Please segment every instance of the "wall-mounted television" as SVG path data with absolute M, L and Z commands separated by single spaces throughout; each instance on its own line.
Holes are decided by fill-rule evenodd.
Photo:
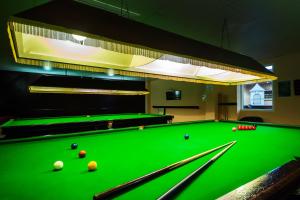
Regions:
M 181 100 L 181 90 L 169 90 L 171 91 L 167 91 L 166 94 L 166 100 Z

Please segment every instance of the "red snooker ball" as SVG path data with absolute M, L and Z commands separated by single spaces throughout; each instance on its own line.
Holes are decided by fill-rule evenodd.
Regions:
M 81 150 L 78 155 L 80 159 L 81 158 L 84 158 L 86 155 L 86 151 L 85 150 Z

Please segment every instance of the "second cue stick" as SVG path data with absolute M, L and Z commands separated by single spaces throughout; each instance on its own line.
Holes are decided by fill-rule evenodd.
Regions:
M 168 172 L 186 164 L 192 161 L 211 153 L 226 146 L 231 145 L 231 144 L 236 141 L 233 141 L 217 147 L 201 153 L 195 155 L 186 159 L 177 162 L 167 166 L 163 168 L 150 173 L 138 178 L 115 187 L 104 192 L 100 193 L 94 195 L 93 199 L 96 200 L 110 199 L 119 195 L 127 191 L 132 188 L 137 186 L 145 182 L 153 179 Z
M 232 142 L 232 143 L 220 152 L 213 157 L 208 161 L 197 169 L 182 180 L 174 186 L 156 200 L 163 200 L 174 199 L 177 194 L 179 194 L 180 191 L 194 180 L 197 176 L 198 175 L 205 170 L 212 164 L 220 157 L 230 148 L 237 142 L 235 141 Z

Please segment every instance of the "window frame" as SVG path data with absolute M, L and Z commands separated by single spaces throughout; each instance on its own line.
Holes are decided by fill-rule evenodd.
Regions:
M 244 108 L 244 104 L 243 87 L 245 85 L 241 85 L 239 86 L 238 95 L 239 93 L 238 98 L 240 99 L 238 99 L 240 103 L 239 110 L 248 112 L 255 111 L 272 112 L 275 110 L 275 90 L 274 90 L 275 88 L 274 83 L 275 83 L 274 81 L 270 81 L 272 85 L 272 108 L 270 109 L 265 109 L 253 108 L 255 109 L 248 108 Z M 269 65 L 265 65 L 265 67 L 272 66 L 272 72 L 274 72 L 274 65 L 270 64 Z

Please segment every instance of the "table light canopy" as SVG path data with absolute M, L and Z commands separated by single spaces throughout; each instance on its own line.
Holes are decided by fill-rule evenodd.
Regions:
M 119 90 L 100 89 L 88 88 L 74 88 L 60 87 L 40 86 L 29 86 L 28 89 L 30 93 L 41 93 L 60 94 L 79 94 L 106 95 L 146 95 L 150 93 L 147 91 L 139 91 Z
M 255 60 L 249 57 L 184 37 L 131 20 L 103 10 L 99 9 L 72 0 L 60 0 L 47 3 L 12 16 L 8 22 L 8 31 L 15 60 L 18 63 L 40 66 L 50 65 L 54 68 L 58 68 L 115 74 L 130 76 L 156 78 L 170 80 L 225 85 L 233 85 L 274 80 L 276 76 Z

